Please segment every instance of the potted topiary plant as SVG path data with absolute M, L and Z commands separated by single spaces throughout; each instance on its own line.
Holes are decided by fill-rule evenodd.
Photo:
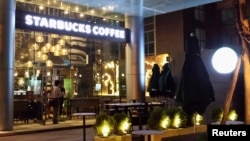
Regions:
M 130 129 L 131 125 L 131 123 L 130 119 L 128 115 L 124 113 L 116 113 L 113 115 L 114 123 L 114 134 L 119 135 L 123 135 L 128 133 Z
M 171 121 L 171 126 L 169 127 L 174 128 L 186 127 L 187 119 L 186 114 L 181 108 L 175 107 L 171 107 L 166 109 L 166 114 L 170 117 Z
M 114 123 L 114 134 L 116 135 L 115 138 L 116 141 L 130 141 L 132 140 L 132 136 L 129 134 L 127 133 L 130 131 L 131 125 L 131 120 L 127 114 L 123 113 L 116 113 L 113 115 Z
M 170 119 L 166 112 L 165 108 L 161 107 L 157 107 L 155 108 L 150 112 L 148 120 L 148 128 L 154 130 L 162 130 L 168 128 L 170 124 Z
M 112 134 L 114 129 L 113 124 L 114 126 L 114 121 L 113 117 L 105 113 L 103 113 L 99 115 L 96 118 L 96 122 L 94 126 L 95 131 L 97 135 L 97 136 L 102 137 L 108 137 Z

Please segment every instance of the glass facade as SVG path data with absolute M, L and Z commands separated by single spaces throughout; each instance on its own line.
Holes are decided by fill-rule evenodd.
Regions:
M 54 82 L 54 80 L 63 80 L 68 82 L 64 83 L 69 97 L 82 97 L 105 96 L 125 96 L 126 87 L 125 86 L 125 43 L 111 41 L 103 39 L 99 39 L 81 36 L 73 36 L 62 34 L 56 34 L 52 32 L 31 30 L 16 28 L 15 38 L 15 83 L 14 87 L 15 91 L 15 97 L 20 97 L 20 95 L 25 95 L 27 91 L 33 91 L 34 96 L 35 98 L 41 96 L 44 92 L 50 89 Z M 62 3 L 47 3 L 50 1 L 34 2 L 27 2 L 17 1 L 16 6 L 17 10 L 22 10 L 39 14 L 63 18 L 71 20 L 77 20 L 86 22 L 92 24 L 99 24 L 108 25 L 114 27 L 123 27 L 124 21 L 119 21 L 118 18 L 105 18 L 96 16 L 93 14 L 86 15 L 81 12 L 84 7 L 74 6 L 72 4 Z

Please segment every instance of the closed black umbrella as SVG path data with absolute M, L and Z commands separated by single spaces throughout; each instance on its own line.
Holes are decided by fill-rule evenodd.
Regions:
M 202 115 L 205 111 L 207 107 L 211 102 L 215 100 L 213 88 L 207 71 L 201 57 L 200 56 L 200 49 L 199 47 L 197 38 L 192 33 L 191 36 L 187 38 L 186 47 L 186 52 L 184 65 L 183 65 L 181 77 L 178 86 L 176 93 L 176 101 L 180 102 L 182 105 L 183 110 L 187 113 L 189 119 L 187 120 L 191 120 L 191 116 L 196 112 Z M 190 122 L 192 121 L 187 121 Z
M 159 88 L 160 94 L 161 96 L 171 98 L 171 99 L 174 98 L 174 94 L 176 87 L 176 86 L 173 76 L 172 76 L 170 64 L 168 62 L 163 65 L 163 69 L 160 75 L 159 82 Z
M 158 97 L 159 95 L 159 81 L 160 73 L 160 69 L 158 64 L 154 64 L 152 70 L 152 75 L 149 81 L 149 82 L 147 90 L 149 93 L 150 97 Z

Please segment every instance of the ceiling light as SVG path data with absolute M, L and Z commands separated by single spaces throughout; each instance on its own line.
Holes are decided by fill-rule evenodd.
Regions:
M 53 46 L 50 48 L 50 52 L 54 52 L 55 50 L 55 46 Z
M 46 45 L 45 45 L 47 48 L 48 49 L 52 48 L 51 47 L 51 43 L 46 43 Z
M 84 14 L 82 13 L 80 13 L 80 17 L 84 17 Z
M 60 56 L 61 52 L 60 54 L 60 50 L 55 50 L 54 52 L 54 56 Z
M 41 49 L 41 52 L 44 53 L 48 53 L 49 51 L 49 49 L 45 46 L 44 45 Z
M 58 42 L 58 44 L 63 46 L 64 44 L 65 46 L 65 40 L 64 39 L 60 39 Z
M 58 44 L 55 45 L 55 50 L 61 50 L 62 48 L 62 46 Z
M 35 44 L 32 44 L 31 49 L 34 50 L 38 50 L 39 49 L 39 45 L 37 43 L 33 43 Z
M 48 59 L 48 55 L 46 54 L 42 54 L 41 59 L 45 61 L 46 60 Z
M 40 43 L 44 41 L 44 40 L 43 36 L 39 35 L 37 36 L 36 37 L 36 42 Z
M 33 67 L 33 62 L 29 60 L 26 64 L 26 66 L 30 68 L 31 67 Z
M 60 35 L 56 34 L 51 34 L 52 39 L 53 38 L 56 38 Z
M 42 56 L 42 52 L 41 51 L 37 51 L 36 53 L 38 58 L 40 58 Z
M 61 55 L 68 55 L 68 50 L 64 48 L 61 50 Z
M 48 67 L 52 67 L 53 66 L 53 62 L 51 60 L 47 60 L 46 63 L 47 68 Z

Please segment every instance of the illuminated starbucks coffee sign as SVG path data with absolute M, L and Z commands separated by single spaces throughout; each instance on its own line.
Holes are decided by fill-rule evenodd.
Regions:
M 16 27 L 18 28 L 34 30 L 45 32 L 49 32 L 53 33 L 69 35 L 74 36 L 102 38 L 103 39 L 118 41 L 122 42 L 126 42 L 127 33 L 125 28 L 118 27 L 114 27 L 103 25 L 85 23 L 81 21 L 66 19 L 60 18 L 44 15 L 40 15 L 36 13 L 25 12 L 23 11 L 18 11 L 16 14 Z

